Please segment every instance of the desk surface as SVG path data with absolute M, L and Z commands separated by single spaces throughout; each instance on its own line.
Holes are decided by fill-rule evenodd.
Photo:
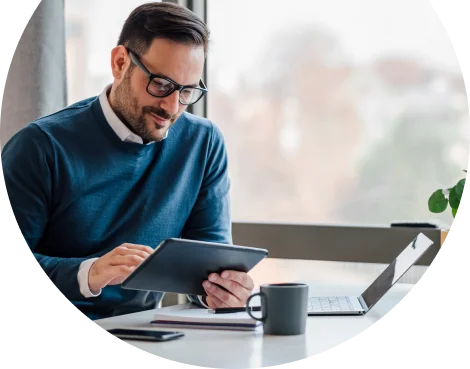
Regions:
M 185 338 L 161 343 L 151 343 L 127 340 L 128 344 L 161 358 L 161 368 L 183 367 L 232 368 L 344 368 L 378 369 L 413 368 L 425 369 L 449 367 L 449 364 L 467 365 L 470 359 L 470 270 L 448 270 L 430 271 L 425 267 L 414 266 L 374 307 L 369 313 L 361 317 L 308 317 L 306 334 L 301 336 L 266 336 L 261 328 L 253 332 L 224 331 L 196 329 L 177 329 L 186 333 Z M 250 272 L 256 284 L 306 280 L 318 294 L 360 294 L 387 265 L 314 261 L 266 259 Z M 95 320 L 95 324 L 104 329 L 125 327 L 143 329 L 172 330 L 149 325 L 155 311 L 151 310 L 119 317 Z

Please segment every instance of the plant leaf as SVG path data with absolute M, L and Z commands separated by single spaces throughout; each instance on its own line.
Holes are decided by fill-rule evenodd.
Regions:
M 460 202 L 461 197 L 458 196 L 456 188 L 458 186 L 456 186 L 452 188 L 449 194 L 449 204 L 452 209 L 458 209 Z
M 456 208 L 452 208 L 452 214 L 454 218 L 455 218 L 455 217 L 457 213 L 457 209 Z
M 470 178 L 462 178 L 455 186 L 455 191 L 460 201 L 470 201 Z M 468 200 L 464 200 L 464 197 L 468 198 L 466 199 Z
M 441 188 L 440 190 L 435 191 L 430 197 L 428 201 L 428 207 L 431 212 L 436 213 L 441 213 L 446 210 L 448 203 L 448 201 L 445 197 Z

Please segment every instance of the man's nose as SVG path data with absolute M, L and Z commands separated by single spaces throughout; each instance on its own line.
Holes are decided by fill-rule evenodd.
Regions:
M 174 115 L 178 112 L 180 103 L 179 102 L 179 92 L 180 91 L 176 90 L 174 92 L 167 96 L 161 99 L 160 107 L 165 110 L 168 114 L 173 115 Z

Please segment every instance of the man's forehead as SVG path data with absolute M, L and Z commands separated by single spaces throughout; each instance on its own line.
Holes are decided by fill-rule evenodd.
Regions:
M 147 52 L 142 55 L 142 60 L 151 73 L 158 74 L 169 78 L 180 84 L 189 85 L 198 83 L 203 71 L 205 58 L 203 46 L 186 44 L 174 42 L 166 39 L 155 39 L 152 43 Z

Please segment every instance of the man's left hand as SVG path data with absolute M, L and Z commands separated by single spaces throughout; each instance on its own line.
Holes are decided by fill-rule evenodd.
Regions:
M 244 307 L 248 298 L 252 293 L 254 286 L 254 282 L 248 274 L 243 272 L 229 270 L 221 273 L 222 274 L 213 273 L 209 275 L 208 280 L 205 280 L 202 284 L 207 294 L 206 302 L 209 308 L 238 307 Z

